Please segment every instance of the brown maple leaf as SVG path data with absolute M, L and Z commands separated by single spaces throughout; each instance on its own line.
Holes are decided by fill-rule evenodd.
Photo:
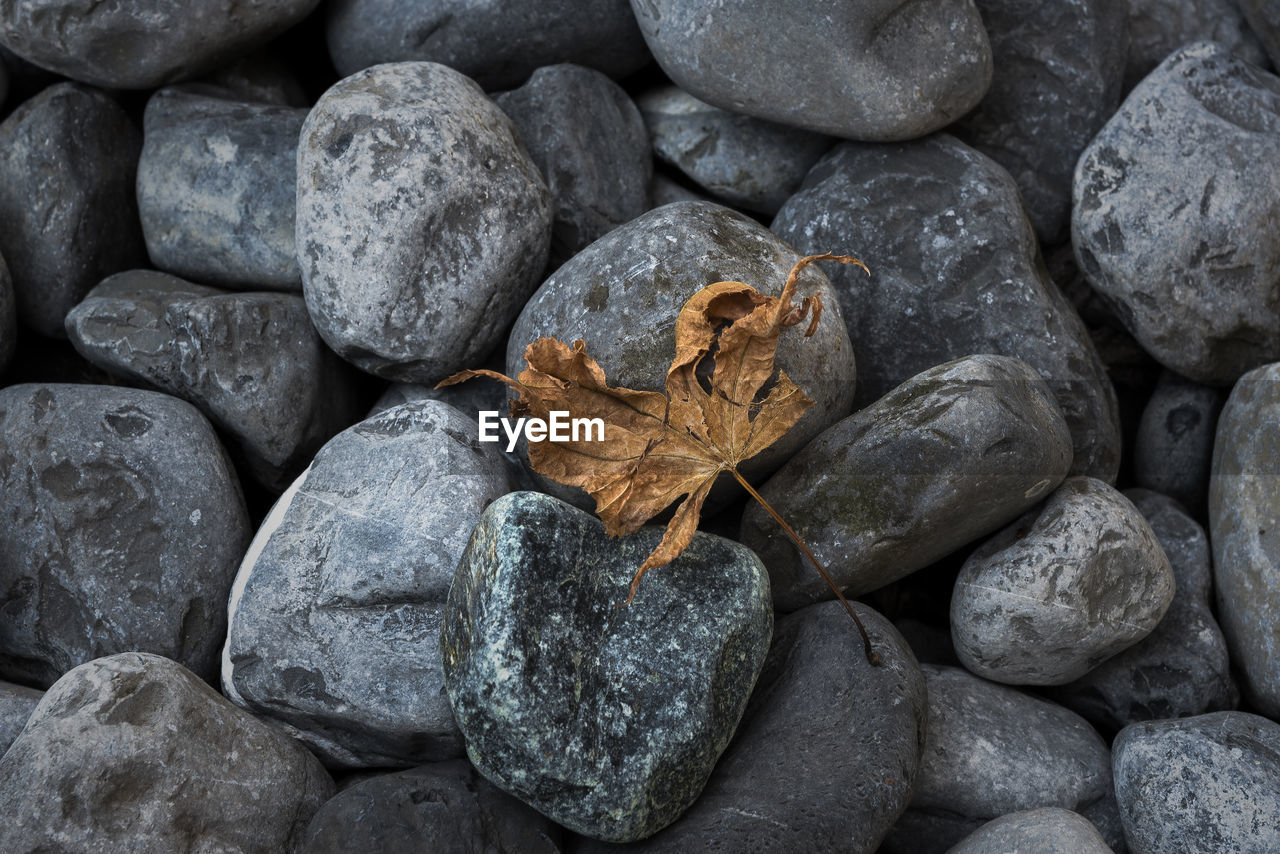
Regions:
M 675 323 L 676 353 L 666 378 L 666 394 L 608 386 L 603 369 L 586 352 L 581 338 L 570 346 L 552 337 L 537 338 L 523 352 L 528 366 L 514 379 L 490 370 L 464 370 L 439 383 L 438 388 L 476 377 L 490 377 L 515 389 L 519 397 L 511 402 L 511 417 L 536 417 L 550 422 L 552 411 L 567 412 L 571 418 L 599 418 L 605 423 L 604 441 L 581 440 L 529 442 L 529 461 L 535 471 L 558 482 L 582 488 L 596 500 L 596 512 L 611 537 L 630 534 L 681 498 L 659 544 L 634 574 L 625 604 L 632 602 L 643 574 L 670 562 L 688 546 L 696 532 L 703 504 L 721 473 L 731 474 L 772 516 L 810 558 L 858 625 L 870 660 L 875 660 L 863 625 L 830 577 L 795 533 L 738 472 L 738 465 L 776 443 L 814 402 L 782 372 L 774 373 L 775 350 L 782 330 L 810 318 L 805 337 L 814 334 L 824 308 L 818 295 L 793 303 L 799 272 L 816 261 L 831 260 L 867 268 L 853 256 L 823 254 L 803 257 L 793 267 L 779 297 L 765 296 L 741 281 L 717 282 L 698 291 L 682 308 Z M 713 366 L 708 379 L 700 369 L 709 359 Z

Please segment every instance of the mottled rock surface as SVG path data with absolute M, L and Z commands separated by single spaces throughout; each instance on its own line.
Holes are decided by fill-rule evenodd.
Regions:
M 1280 216 L 1280 78 L 1236 58 L 1220 45 L 1201 41 L 1173 53 L 1137 87 L 1081 156 L 1074 179 L 1073 240 L 1080 265 L 1094 287 L 1109 298 L 1128 331 L 1164 366 L 1200 383 L 1230 385 L 1247 370 L 1280 358 L 1280 243 L 1274 240 L 1274 224 Z
M 188 670 L 161 656 L 130 652 L 95 660 L 70 671 L 46 693 L 22 734 L 0 761 L 0 808 L 8 818 L 0 825 L 0 842 L 9 851 L 91 851 L 106 854 L 165 854 L 176 851 L 260 852 L 266 854 L 295 851 L 309 818 L 333 793 L 334 783 L 316 759 L 298 743 L 229 703 Z
M 1051 854 L 1112 854 L 1112 850 L 1092 823 L 1075 812 L 1057 807 L 1045 807 L 1010 813 L 990 821 L 948 850 L 947 854 Z
M 1166 370 L 1161 376 L 1142 414 L 1133 446 L 1135 483 L 1140 486 L 1167 495 L 1183 504 L 1194 515 L 1203 519 L 1206 507 L 1215 433 L 1218 417 L 1226 398 L 1225 390 L 1195 383 Z
M 957 579 L 951 604 L 952 637 L 960 660 L 974 673 L 1000 682 L 1028 685 L 1054 685 L 1069 682 L 1152 633 L 1173 600 L 1175 580 L 1170 563 L 1150 525 L 1130 500 L 1111 487 L 1093 478 L 1071 477 L 1053 492 L 1042 507 L 1031 511 L 983 544 L 967 559 Z
M 948 135 L 939 135 L 905 145 L 877 146 L 848 143 L 837 146 L 812 169 L 798 192 L 785 204 L 771 226 L 774 232 L 802 252 L 839 251 L 859 255 L 871 270 L 870 276 L 852 268 L 829 271 L 858 360 L 858 404 L 868 404 L 910 377 L 943 362 L 975 353 L 997 353 L 1023 359 L 1045 377 L 1072 431 L 1074 454 L 1072 472 L 1113 481 L 1119 467 L 1120 439 L 1115 393 L 1083 323 L 1053 284 L 1039 259 L 1035 236 L 1022 210 L 1016 183 L 997 163 Z
M 735 112 L 832 135 L 875 141 L 901 140 L 922 136 L 953 121 L 979 103 L 992 78 L 991 50 L 981 18 L 972 0 L 955 0 L 926 4 L 864 0 L 843 4 L 836 10 L 817 0 L 780 5 L 764 0 L 726 4 L 707 0 L 632 0 L 632 8 L 651 51 L 668 76 L 685 91 L 708 103 Z
M 646 575 L 632 604 L 619 608 L 635 570 L 662 537 L 656 525 L 621 540 L 609 539 L 598 519 L 541 493 L 518 492 L 493 503 L 475 528 L 450 587 L 440 638 L 446 689 L 471 760 L 486 777 L 567 828 L 596 839 L 625 843 L 649 836 L 675 820 L 698 795 L 738 725 L 769 648 L 773 623 L 767 574 L 753 553 L 735 542 L 700 533 L 676 560 Z
M 205 678 L 211 677 L 225 628 L 225 603 L 237 563 L 249 538 L 248 522 L 237 478 L 208 421 L 191 404 L 157 392 L 103 386 L 22 384 L 0 389 L 0 589 L 6 591 L 0 630 L 0 676 L 46 686 L 71 668 L 95 658 L 135 649 L 173 657 Z
M 469 534 L 487 505 L 509 490 L 508 471 L 495 446 L 478 444 L 475 421 L 442 403 L 425 401 L 397 406 L 345 430 L 329 442 L 273 508 L 248 549 L 233 588 L 229 608 L 229 634 L 223 654 L 222 685 L 227 697 L 256 713 L 273 718 L 333 766 L 402 767 L 462 755 L 462 745 L 443 687 L 438 639 L 446 593 Z
M 0 758 L 20 733 L 45 692 L 31 688 L 7 682 L 0 681 Z
M 552 219 L 550 196 L 541 176 L 521 145 L 511 122 L 468 78 L 434 62 L 379 65 L 342 80 L 324 94 L 308 116 L 299 143 L 297 171 L 297 245 L 308 309 L 321 336 L 334 350 L 363 369 L 388 379 L 433 383 L 482 359 L 496 344 L 535 286 L 546 262 Z
M 1242 59 L 1256 65 L 1264 64 L 1266 57 L 1263 48 L 1241 12 L 1248 4 L 1247 0 L 1128 0 L 1128 27 L 1130 44 L 1124 77 L 1124 89 L 1129 91 L 1172 53 L 1190 43 L 1211 39 Z
M 21 105 L 0 124 L 0 250 L 10 270 L 20 320 L 43 334 L 61 338 L 64 315 L 104 276 L 141 264 L 145 258 L 134 192 L 136 168 L 143 139 L 123 109 L 104 93 L 74 83 L 52 85 Z M 0 17 L 14 6 L 0 6 Z
M 1272 364 L 1246 374 L 1235 386 L 1218 422 L 1209 495 L 1209 531 L 1213 552 L 1218 611 L 1235 665 L 1239 668 L 1245 695 L 1260 711 L 1272 717 L 1280 717 L 1280 461 L 1280 364 Z
M 1188 719 L 1137 723 L 1123 730 L 1113 743 L 1116 796 L 1130 849 L 1135 854 L 1153 854 L 1160 852 L 1266 854 L 1280 849 L 1280 725 L 1257 715 L 1239 712 L 1219 712 Z
M 941 365 L 915 376 L 877 402 L 827 429 L 762 485 L 761 494 L 796 531 L 847 594 L 855 597 L 894 581 L 1005 525 L 1049 494 L 1066 475 L 1071 460 L 1070 433 L 1044 381 L 1024 362 L 1001 356 L 974 356 Z M 740 540 L 757 552 L 769 570 L 775 606 L 785 612 L 832 596 L 829 587 L 789 537 L 756 502 L 744 512 Z
M 232 100 L 189 88 L 168 88 L 155 93 L 148 101 L 144 123 L 144 143 L 138 167 L 137 195 L 142 228 L 152 263 L 161 269 L 199 281 L 222 286 L 302 290 L 295 247 L 296 161 L 298 138 L 307 110 Z

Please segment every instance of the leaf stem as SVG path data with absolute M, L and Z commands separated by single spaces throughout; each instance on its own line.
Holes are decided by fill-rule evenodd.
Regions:
M 782 528 L 810 560 L 855 622 L 864 644 L 864 651 L 868 662 L 873 666 L 878 666 L 881 662 L 879 655 L 874 652 L 867 632 L 862 622 L 829 574 L 794 530 L 767 502 L 735 468 L 728 469 L 735 478 Z

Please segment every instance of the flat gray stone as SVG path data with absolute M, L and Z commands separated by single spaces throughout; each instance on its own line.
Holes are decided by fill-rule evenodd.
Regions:
M 1093 823 L 1073 811 L 1056 807 L 1044 807 L 1010 813 L 990 821 L 948 850 L 946 854 L 1005 854 L 1010 851 L 1019 854 L 1112 854 L 1112 850 Z
M 992 72 L 991 52 L 983 22 L 972 0 L 954 0 L 920 5 L 857 0 L 834 9 L 821 0 L 805 0 L 781 5 L 763 0 L 726 4 L 712 0 L 631 0 L 632 8 L 651 51 L 670 79 L 695 97 L 723 109 L 831 135 L 874 141 L 911 140 L 943 127 L 976 106 L 989 86 Z
M 948 135 L 936 135 L 924 140 L 893 146 L 844 143 L 831 150 L 810 172 L 799 191 L 785 204 L 771 226 L 774 232 L 802 252 L 837 251 L 855 253 L 870 267 L 870 276 L 852 268 L 829 271 L 858 360 L 858 407 L 867 405 L 910 377 L 943 362 L 976 353 L 997 353 L 1022 359 L 1038 371 L 1049 384 L 1072 432 L 1074 453 L 1072 472 L 1113 481 L 1119 468 L 1120 440 L 1116 395 L 1083 323 L 1053 284 L 1038 257 L 1036 238 L 1021 208 L 1017 185 L 1005 170 L 990 159 Z
M 551 198 L 539 172 L 522 147 L 511 122 L 472 81 L 441 65 L 420 62 L 380 65 L 339 81 L 322 96 L 307 118 L 299 143 L 297 171 L 297 246 L 308 309 L 321 336 L 340 355 L 365 370 L 388 379 L 433 384 L 459 370 L 475 366 L 494 347 L 535 287 L 546 263 L 552 220 Z
M 191 283 L 156 271 L 137 270 L 113 275 L 92 290 L 67 316 L 66 331 L 78 353 L 110 373 L 190 401 L 236 440 L 255 479 L 278 492 L 292 482 L 324 442 L 360 416 L 355 372 L 324 345 L 312 325 L 300 294 L 231 292 Z
M 0 681 L 0 756 L 1 758 L 21 732 L 45 692 L 12 683 Z
M 489 90 L 520 86 L 537 68 L 558 63 L 572 63 L 601 70 L 612 77 L 622 77 L 643 67 L 650 57 L 626 0 L 507 0 L 499 7 L 456 0 L 336 0 L 327 4 L 327 30 L 329 50 L 335 66 L 345 76 L 379 63 L 421 60 L 437 62 L 456 69 Z
M 1172 53 L 1194 42 L 1209 40 L 1216 42 L 1240 58 L 1255 65 L 1265 65 L 1266 54 L 1243 14 L 1243 8 L 1249 4 L 1247 0 L 1133 0 L 1128 0 L 1128 27 L 1130 44 L 1124 77 L 1124 90 L 1129 91 Z
M 234 288 L 302 290 L 295 246 L 296 164 L 298 137 L 307 113 L 305 109 L 230 100 L 195 87 L 161 89 L 149 99 L 145 112 L 143 149 L 138 166 L 137 195 L 141 222 L 149 256 L 155 267 L 202 282 Z
M 0 5 L 0 40 L 11 50 L 35 64 L 79 81 L 110 88 L 148 89 L 194 76 L 264 43 L 302 19 L 316 7 L 320 0 L 261 0 L 248 4 L 235 0 L 133 0 L 127 3 L 86 3 L 79 0 L 24 0 Z
M 129 652 L 95 660 L 71 670 L 47 691 L 22 734 L 0 761 L 0 808 L 7 817 L 0 825 L 0 844 L 10 851 L 91 851 L 106 854 L 162 854 L 178 851 L 207 851 L 273 854 L 296 851 L 309 818 L 334 792 L 334 783 L 317 760 L 292 739 L 229 703 L 188 670 L 167 659 L 145 653 Z
M 1272 364 L 1249 372 L 1236 383 L 1219 420 L 1209 492 L 1209 530 L 1213 551 L 1218 613 L 1246 697 L 1261 713 L 1280 718 L 1280 467 L 1280 364 Z
M 1134 90 L 1080 158 L 1074 179 L 1073 240 L 1080 265 L 1093 287 L 1108 297 L 1125 326 L 1152 356 L 1170 369 L 1202 384 L 1227 385 L 1254 367 L 1280 358 L 1280 245 L 1274 239 L 1274 224 L 1280 216 L 1280 78 L 1232 56 L 1220 45 L 1202 41 L 1174 52 Z
M 12 276 L 18 314 L 22 322 L 45 335 L 61 338 L 65 314 L 104 276 L 142 264 L 145 257 L 135 198 L 135 176 L 142 138 L 123 109 L 104 93 L 77 84 L 61 83 L 45 89 L 12 112 L 0 126 L 0 248 Z M 0 8 L 0 20 L 16 7 L 9 3 Z
M 0 677 L 46 686 L 77 665 L 105 655 L 135 650 L 170 656 L 205 678 L 214 676 L 217 652 L 225 633 L 225 603 L 238 562 L 249 539 L 248 520 L 236 475 L 209 422 L 191 404 L 157 392 L 97 385 L 25 384 L 0 389 L 0 587 L 5 592 L 4 619 L 0 621 Z
M 949 362 L 914 376 L 880 400 L 830 427 L 799 452 L 760 488 L 761 495 L 790 524 L 847 595 L 856 597 L 903 577 L 1002 527 L 1048 495 L 1066 475 L 1071 460 L 1070 433 L 1046 385 L 1029 365 L 1008 357 L 983 355 Z M 744 512 L 740 540 L 758 553 L 770 572 L 775 607 L 787 612 L 834 595 L 803 553 L 760 505 L 751 501 Z
M 450 587 L 440 638 L 447 692 L 473 764 L 493 782 L 567 828 L 596 839 L 623 843 L 647 837 L 674 821 L 698 796 L 738 725 L 769 648 L 773 624 L 767 574 L 753 553 L 735 542 L 700 533 L 675 561 L 647 573 L 632 604 L 620 608 L 633 574 L 663 535 L 654 525 L 623 539 L 609 539 L 600 520 L 547 495 L 518 491 L 491 504 L 473 532 Z
M 464 748 L 444 692 L 438 638 L 448 587 L 469 535 L 485 507 L 509 490 L 508 471 L 495 446 L 477 443 L 475 421 L 441 402 L 425 401 L 397 406 L 345 430 L 329 442 L 271 510 L 246 553 L 230 595 L 228 636 L 222 659 L 222 688 L 233 702 L 277 722 L 331 765 L 351 767 L 403 767 L 460 756 Z
M 1244 16 L 1253 34 L 1259 39 L 1266 51 L 1273 66 L 1280 68 L 1280 7 L 1270 0 L 1238 0 L 1239 10 Z
M 1175 851 L 1191 854 L 1216 854 L 1220 852 L 1267 854 L 1280 848 L 1280 724 L 1254 714 L 1226 711 L 1180 720 L 1135 723 L 1118 734 L 1113 746 L 1116 795 L 1130 849 L 1135 854 Z
M 1063 482 L 1040 507 L 1027 513 L 974 551 L 960 570 L 951 602 L 952 635 L 958 657 L 971 672 L 996 681 L 1024 685 L 1060 685 L 1081 677 L 1097 665 L 1148 636 L 1162 619 L 1174 596 L 1175 577 L 1153 529 L 1132 502 L 1107 484 L 1092 478 L 1072 477 Z
M 1143 411 L 1133 445 L 1134 480 L 1137 485 L 1167 495 L 1181 503 L 1196 518 L 1205 518 L 1215 432 L 1219 415 L 1226 399 L 1226 390 L 1196 383 L 1169 371 L 1163 371 Z

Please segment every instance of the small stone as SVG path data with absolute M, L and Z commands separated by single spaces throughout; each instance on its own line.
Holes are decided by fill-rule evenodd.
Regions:
M 919 5 L 857 1 L 833 9 L 817 0 L 779 4 L 762 0 L 729 4 L 705 0 L 631 0 L 632 8 L 651 51 L 668 76 L 681 88 L 705 102 L 724 109 L 825 134 L 872 141 L 895 141 L 923 136 L 946 125 L 976 106 L 989 86 L 992 73 L 991 51 L 981 17 L 971 0 L 955 0 Z
M 134 270 L 107 278 L 67 315 L 66 331 L 80 355 L 112 374 L 188 400 L 239 443 L 253 477 L 278 493 L 292 481 L 327 439 L 360 417 L 355 372 L 326 348 L 312 326 L 302 296 L 278 293 L 229 292 L 193 284 L 161 272 Z
M 1216 436 L 1209 495 L 1209 527 L 1220 621 L 1247 698 L 1258 710 L 1272 718 L 1280 718 L 1280 616 L 1280 476 L 1280 364 L 1271 364 L 1248 373 L 1237 382 L 1220 417 Z
M 1124 90 L 1129 91 L 1172 53 L 1194 42 L 1209 40 L 1217 43 L 1243 60 L 1256 65 L 1265 65 L 1266 55 L 1258 39 L 1250 29 L 1241 10 L 1250 0 L 1127 0 L 1128 26 L 1130 44 L 1124 77 Z
M 643 118 L 624 90 L 601 72 L 568 63 L 540 68 L 521 88 L 496 96 L 496 103 L 511 118 L 527 151 L 547 182 L 555 212 L 551 240 L 552 263 L 558 265 L 614 228 L 648 211 L 648 184 L 652 175 L 653 161 Z
M 133 0 L 127 3 L 85 3 L 80 0 L 25 0 L 0 5 L 0 38 L 8 48 L 31 62 L 76 80 L 108 88 L 149 89 L 197 75 L 266 42 L 304 18 L 320 0 L 261 0 L 248 4 L 235 0 Z
M 1238 5 L 1252 31 L 1260 41 L 1265 49 L 1273 66 L 1280 68 L 1280 7 L 1270 0 L 1238 0 Z
M 1150 525 L 1130 500 L 1105 483 L 1089 477 L 1072 477 L 1063 482 L 1041 507 L 1026 514 L 972 552 L 957 578 L 951 605 L 952 634 L 958 657 L 971 672 L 999 682 L 1027 685 L 1055 685 L 1068 683 L 1152 633 L 1173 600 L 1175 582 L 1170 563 Z
M 225 602 L 237 564 L 249 538 L 248 520 L 236 475 L 208 421 L 191 404 L 157 392 L 96 385 L 22 384 L 0 389 L 0 588 L 5 592 L 4 619 L 0 621 L 0 676 L 46 687 L 75 666 L 105 655 L 137 649 L 172 657 L 205 678 L 214 676 L 217 652 L 225 633 Z
M 469 79 L 434 62 L 380 65 L 342 80 L 324 94 L 308 116 L 299 143 L 297 171 L 297 246 L 308 309 L 321 336 L 337 353 L 363 369 L 387 379 L 431 384 L 477 363 L 494 348 L 536 285 L 546 263 L 552 219 L 549 191 L 519 141 L 511 121 Z
M 0 375 L 7 368 L 16 347 L 17 325 L 17 317 L 12 280 L 4 259 L 0 255 Z
M 1054 698 L 1091 721 L 1105 732 L 1113 732 L 1135 721 L 1190 716 L 1234 707 L 1239 697 L 1229 671 L 1229 660 L 1225 641 L 1212 612 L 1210 602 L 1212 584 L 1208 541 L 1203 529 L 1171 498 L 1146 490 L 1132 489 L 1124 493 L 1147 519 L 1169 559 L 1177 583 L 1173 602 L 1155 630 L 1146 638 L 1096 667 L 1079 679 L 1053 691 Z
M 830 137 L 723 110 L 705 103 L 674 86 L 666 86 L 644 93 L 637 102 L 650 135 L 656 157 L 673 166 L 718 199 L 736 207 L 772 216 L 798 187 L 806 174 L 833 142 Z
M 1149 353 L 1169 369 L 1202 384 L 1228 385 L 1248 370 L 1280 358 L 1280 246 L 1274 239 L 1274 225 L 1280 218 L 1280 78 L 1230 55 L 1224 46 L 1201 41 L 1173 53 L 1137 87 L 1081 156 L 1074 179 L 1073 240 L 1080 265 L 1093 287 L 1108 297 L 1123 323 Z
M 1106 744 L 1086 721 L 1066 708 L 975 677 L 961 668 L 922 665 L 928 695 L 927 736 L 911 802 L 880 850 L 886 854 L 940 854 L 992 819 L 1012 812 L 1042 807 L 1058 807 L 1079 812 L 1096 822 L 1115 809 L 1111 781 L 1111 756 Z M 1115 827 L 1110 844 L 1122 842 Z
M 161 269 L 202 282 L 229 287 L 302 290 L 295 248 L 296 181 L 294 173 L 299 135 L 307 110 L 224 99 L 192 87 L 162 89 L 148 100 L 144 123 L 144 145 L 138 166 L 137 193 L 141 223 L 152 263 Z
M 0 757 L 2 757 L 20 733 L 45 692 L 0 680 Z
M 936 135 L 924 140 L 895 146 L 842 143 L 830 152 L 811 170 L 800 190 L 784 205 L 770 228 L 801 252 L 838 251 L 859 255 L 871 271 L 842 267 L 829 271 L 858 360 L 857 408 L 869 404 L 909 378 L 943 362 L 977 353 L 996 353 L 1021 359 L 1036 369 L 1049 384 L 1072 432 L 1074 453 L 1072 472 L 1113 482 L 1120 464 L 1120 438 L 1116 395 L 1084 325 L 1049 278 L 1038 256 L 1035 236 L 1023 212 L 1016 183 L 997 163 L 948 135 Z
M 1280 850 L 1280 724 L 1254 714 L 1226 711 L 1186 719 L 1136 723 L 1121 731 L 1113 745 L 1116 794 L 1130 850 L 1137 854 L 1163 852 L 1263 854 Z
M 1133 446 L 1134 460 L 1134 480 L 1140 486 L 1169 496 L 1184 505 L 1193 516 L 1203 519 L 1206 507 L 1215 431 L 1218 417 L 1226 398 L 1224 390 L 1195 383 L 1169 371 L 1163 371 L 1143 412 Z
M 734 733 L 768 652 L 773 624 L 767 573 L 752 552 L 735 542 L 699 533 L 676 561 L 647 573 L 632 604 L 619 608 L 633 574 L 663 535 L 655 525 L 623 539 L 608 538 L 600 520 L 547 495 L 520 491 L 492 503 L 474 530 L 450 588 L 440 640 L 447 691 L 471 761 L 493 782 L 567 828 L 596 839 L 623 843 L 647 837 L 671 823 L 695 800 Z
M 378 775 L 345 789 L 329 800 L 311 817 L 301 849 L 302 854 L 347 854 L 351 852 L 384 852 L 398 854 L 436 854 L 440 852 L 508 852 L 512 854 L 559 854 L 561 831 L 552 822 L 493 786 L 462 759 L 423 765 L 410 770 Z
M 444 692 L 438 637 L 448 587 L 468 539 L 484 508 L 510 489 L 508 470 L 495 446 L 477 442 L 475 421 L 441 402 L 425 401 L 397 406 L 345 430 L 329 442 L 271 510 L 244 557 L 230 597 L 228 635 L 222 662 L 222 690 L 232 701 L 283 726 L 331 765 L 351 767 L 403 767 L 461 756 L 464 748 Z
M 326 5 L 329 52 L 338 71 L 345 76 L 380 63 L 421 60 L 440 63 L 460 71 L 490 91 L 522 85 L 537 68 L 558 63 L 572 63 L 597 69 L 613 77 L 623 77 L 643 67 L 650 57 L 626 0 L 507 0 L 499 7 L 458 0 L 335 0 Z
M 167 659 L 144 653 L 130 652 L 91 661 L 65 674 L 44 696 L 21 735 L 0 761 L 0 845 L 11 851 L 91 851 L 106 854 L 138 854 L 142 852 L 209 851 L 272 854 L 296 850 L 311 815 L 334 793 L 333 781 L 313 756 L 284 734 L 230 704 L 188 670 Z
M 1045 807 L 1010 813 L 990 821 L 948 850 L 946 854 L 1001 854 L 1006 851 L 1021 854 L 1112 854 L 1112 850 L 1094 825 L 1076 812 L 1056 807 Z
M 971 356 L 930 369 L 820 434 L 761 487 L 761 495 L 794 529 L 847 595 L 859 596 L 905 576 L 1002 527 L 1049 494 L 1066 475 L 1071 459 L 1070 433 L 1044 381 L 1026 364 L 1006 356 Z M 740 540 L 758 553 L 770 572 L 775 607 L 787 612 L 834 595 L 804 554 L 758 503 L 752 502 L 743 515 Z
M 21 105 L 0 124 L 0 248 L 11 273 L 19 318 L 43 335 L 62 337 L 65 314 L 106 275 L 143 264 L 145 256 L 135 200 L 135 175 L 142 139 L 122 108 L 103 93 L 72 83 L 55 84 Z M 0 7 L 0 20 L 14 8 L 11 3 Z

